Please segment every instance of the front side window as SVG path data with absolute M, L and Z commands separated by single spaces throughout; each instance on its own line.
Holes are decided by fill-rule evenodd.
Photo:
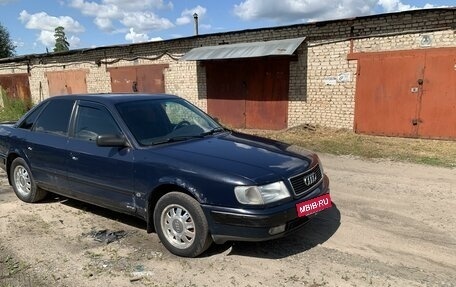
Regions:
M 75 130 L 74 137 L 80 139 L 91 141 L 96 141 L 97 135 L 117 135 L 122 134 L 118 126 L 108 110 L 101 106 L 85 105 L 79 105 L 77 115 L 75 126 Z
M 67 135 L 69 123 L 74 103 L 73 100 L 58 99 L 50 102 L 47 105 L 39 116 L 36 123 L 34 130 L 38 132 L 42 132 L 55 134 L 60 135 Z

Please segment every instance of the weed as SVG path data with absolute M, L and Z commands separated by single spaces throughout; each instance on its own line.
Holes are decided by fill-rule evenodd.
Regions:
M 3 106 L 0 110 L 0 121 L 16 121 L 23 115 L 27 112 L 31 105 L 31 104 L 24 101 L 20 99 L 11 98 L 7 96 L 6 92 L 0 87 L 0 90 L 1 98 L 3 102 Z
M 0 287 L 25 286 L 23 287 L 39 286 L 38 282 L 31 278 L 27 273 L 27 270 L 31 267 L 23 262 L 24 261 L 19 260 L 7 253 L 4 253 L 8 251 L 0 246 L 0 250 L 3 252 L 0 255 Z
M 305 127 L 295 127 L 284 131 L 263 131 L 253 130 L 243 131 L 249 133 L 258 135 L 281 141 L 289 144 L 301 146 L 316 152 L 333 154 L 338 155 L 348 155 L 374 159 L 384 159 L 446 167 L 456 167 L 456 141 L 387 137 L 381 136 L 361 135 L 345 129 L 334 129 L 318 127 L 314 129 L 309 129 Z

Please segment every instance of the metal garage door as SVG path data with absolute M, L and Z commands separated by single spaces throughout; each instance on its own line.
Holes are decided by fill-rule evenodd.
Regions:
M 165 93 L 165 88 L 164 75 L 163 73 L 164 69 L 168 67 L 168 64 L 156 64 L 152 65 L 147 65 L 127 67 L 119 67 L 109 68 L 108 70 L 111 76 L 111 86 L 112 92 L 130 92 L 153 93 Z
M 279 58 L 269 58 L 265 57 L 256 59 L 210 61 L 206 61 L 208 109 L 209 114 L 220 119 L 225 124 L 235 128 L 278 129 L 287 128 L 288 108 L 289 64 L 289 59 Z
M 378 135 L 433 138 L 456 138 L 456 48 L 437 49 L 366 54 L 359 57 L 356 93 L 355 116 L 355 132 Z
M 436 51 L 430 53 L 426 53 L 425 74 L 422 97 L 420 105 L 421 109 L 418 118 L 420 119 L 418 131 L 419 136 L 435 138 L 456 138 L 456 47 L 455 49 Z
M 14 74 L 12 75 L 0 75 L 0 87 L 5 90 L 8 97 L 11 98 L 20 99 L 26 103 L 31 105 L 31 93 L 29 85 L 29 81 L 28 74 Z
M 48 80 L 49 92 L 49 96 L 63 95 L 72 94 L 83 94 L 87 93 L 86 77 L 87 71 L 85 70 L 73 70 L 69 71 L 65 71 L 47 72 L 46 76 Z

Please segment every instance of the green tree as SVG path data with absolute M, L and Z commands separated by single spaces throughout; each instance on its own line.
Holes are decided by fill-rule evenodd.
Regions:
M 64 31 L 64 27 L 60 26 L 59 26 L 55 28 L 54 38 L 55 36 L 55 43 L 54 52 L 68 51 L 70 46 L 68 42 Z
M 0 58 L 4 58 L 11 57 L 15 55 L 15 47 L 6 28 L 0 23 Z

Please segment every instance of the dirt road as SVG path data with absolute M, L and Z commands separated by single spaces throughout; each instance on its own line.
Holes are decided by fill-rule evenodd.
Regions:
M 72 200 L 51 199 L 39 204 L 26 204 L 17 200 L 3 173 L 0 191 L 0 286 L 240 286 L 456 286 L 456 170 L 384 161 L 372 162 L 346 157 L 323 155 L 322 160 L 331 181 L 331 189 L 334 208 L 321 213 L 302 230 L 284 239 L 261 243 L 231 243 L 213 247 L 200 258 L 192 259 L 179 258 L 169 254 L 161 244 L 155 234 L 146 234 L 144 222 Z M 126 236 L 110 244 L 96 241 L 90 234 L 105 229 L 116 231 L 126 231 Z

